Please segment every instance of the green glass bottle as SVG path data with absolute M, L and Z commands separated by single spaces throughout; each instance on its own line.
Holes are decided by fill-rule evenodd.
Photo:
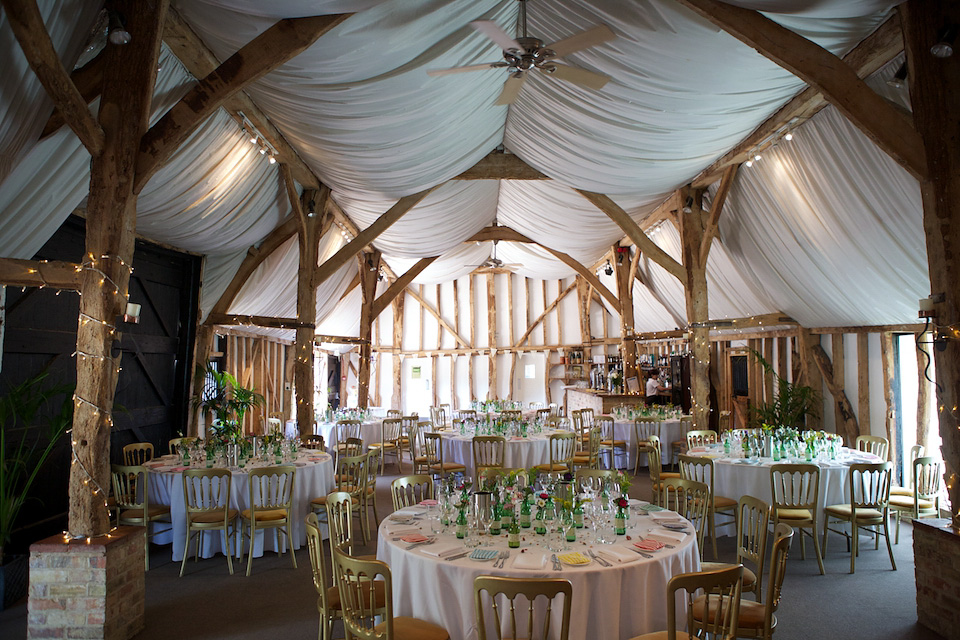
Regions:
M 456 535 L 457 539 L 465 539 L 467 534 L 467 527 L 468 525 L 465 510 L 461 508 L 458 515 L 456 522 Z
M 520 548 L 520 528 L 517 522 L 513 521 L 510 525 L 508 531 L 508 547 L 512 549 Z
M 545 535 L 547 531 L 544 520 L 545 508 L 540 508 L 537 512 L 535 519 L 535 524 L 534 529 L 537 534 L 541 535 Z
M 577 502 L 572 512 L 573 522 L 573 526 L 578 529 L 584 528 L 584 512 L 581 504 Z
M 493 516 L 491 520 L 489 532 L 490 534 L 496 536 L 501 534 L 501 524 L 502 510 L 499 502 L 495 502 L 493 508 Z
M 614 527 L 616 535 L 626 535 L 626 514 L 623 508 L 618 507 L 614 519 Z
M 525 499 L 521 506 L 519 521 L 520 520 L 519 524 L 521 528 L 531 528 L 531 507 L 529 501 Z

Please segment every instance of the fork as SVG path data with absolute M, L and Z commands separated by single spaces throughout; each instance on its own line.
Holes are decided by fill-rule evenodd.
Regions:
M 608 567 L 613 566 L 609 562 L 599 556 L 592 550 L 588 550 L 588 555 L 599 563 L 601 566 Z
M 493 564 L 493 568 L 503 568 L 505 561 L 509 556 L 509 551 L 500 551 L 497 559 Z
M 554 571 L 562 571 L 562 566 L 559 560 L 556 555 L 556 554 L 551 555 L 551 559 L 553 563 L 553 567 Z

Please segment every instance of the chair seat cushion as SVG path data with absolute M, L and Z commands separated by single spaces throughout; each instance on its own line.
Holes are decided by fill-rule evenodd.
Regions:
M 765 610 L 765 604 L 741 598 L 738 622 L 738 628 L 755 630 L 764 628 Z M 709 604 L 710 622 L 714 621 L 716 613 L 722 608 L 718 604 L 719 595 L 713 594 L 709 596 L 700 596 L 693 602 L 692 609 L 694 619 L 700 621 L 704 619 L 706 598 L 710 600 Z M 776 616 L 771 619 L 771 630 L 776 626 Z M 727 599 L 724 598 L 723 608 L 725 608 Z
M 721 496 L 714 496 L 714 505 L 715 509 L 724 509 L 736 507 L 739 503 L 737 501 L 727 497 Z
M 813 516 L 812 512 L 808 509 L 796 508 L 777 508 L 775 512 L 775 517 L 781 521 L 800 520 L 812 520 Z
M 191 523 L 206 524 L 223 523 L 224 519 L 223 512 L 206 512 L 204 513 L 196 513 L 190 516 Z M 238 513 L 237 509 L 228 509 L 226 517 L 228 523 L 237 517 Z
M 536 465 L 535 468 L 540 471 L 553 472 L 563 472 L 568 471 L 568 466 L 561 464 L 555 464 L 547 463 L 549 464 Z
M 681 474 L 677 472 L 661 472 L 660 474 L 660 478 L 662 479 L 673 478 L 680 478 Z
M 122 509 L 120 515 L 120 520 L 135 520 L 144 521 L 144 510 L 140 508 L 138 509 Z M 171 510 L 168 506 L 160 505 L 154 505 L 149 507 L 147 514 L 147 519 L 153 519 L 169 515 Z
M 438 471 L 442 470 L 446 472 L 465 471 L 466 467 L 461 464 L 450 462 L 445 462 L 443 463 L 434 463 L 429 465 L 429 469 Z
M 287 511 L 283 509 L 256 509 L 256 521 L 277 521 L 285 519 L 287 516 Z M 251 519 L 251 509 L 243 509 L 242 514 L 243 518 L 247 520 Z
M 396 640 L 449 640 L 450 636 L 446 630 L 439 626 L 421 619 L 410 617 L 394 617 L 393 621 L 394 633 L 393 638 Z M 386 634 L 386 622 L 378 624 L 375 628 L 376 632 Z
M 914 500 L 912 495 L 908 496 L 891 496 L 889 503 L 890 506 L 899 508 L 912 510 L 914 507 Z M 918 503 L 920 510 L 931 510 L 935 508 L 935 503 L 932 501 L 919 498 Z
M 659 631 L 645 634 L 631 638 L 630 640 L 668 640 L 669 636 L 667 631 Z M 675 636 L 677 640 L 690 640 L 691 636 L 687 633 L 683 631 L 677 631 Z
M 626 447 L 626 440 L 619 440 L 605 439 L 601 441 L 601 445 L 606 446 L 611 446 L 619 448 Z
M 851 504 L 838 504 L 826 507 L 824 511 L 831 515 L 847 519 L 850 518 L 853 510 Z M 860 508 L 856 510 L 856 519 L 872 519 L 883 520 L 883 513 L 875 509 Z
M 907 487 L 893 486 L 890 490 L 891 497 L 895 495 L 913 497 L 913 490 Z

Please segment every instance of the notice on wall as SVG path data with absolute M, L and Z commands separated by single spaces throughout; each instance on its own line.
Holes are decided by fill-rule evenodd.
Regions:
M 421 367 L 419 366 L 413 366 L 411 370 L 411 378 L 414 379 L 420 379 L 421 377 Z
M 535 379 L 536 366 L 533 364 L 527 364 L 524 368 L 524 375 L 526 379 Z

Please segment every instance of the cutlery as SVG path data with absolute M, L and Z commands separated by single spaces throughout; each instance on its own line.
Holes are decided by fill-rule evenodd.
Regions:
M 674 549 L 676 545 L 672 545 L 664 543 L 664 548 L 670 549 Z M 645 539 L 643 537 L 639 537 L 639 538 L 641 541 Z M 688 532 L 684 532 L 686 536 L 686 534 Z
M 650 559 L 654 558 L 654 556 L 650 554 L 640 550 L 632 547 L 628 547 L 630 550 L 646 558 L 650 558 Z
M 469 550 L 455 555 L 445 558 L 446 561 L 450 561 L 458 559 L 460 559 L 470 554 Z
M 419 546 L 428 545 L 434 543 L 436 539 L 430 538 L 421 542 L 411 543 L 406 546 L 406 550 L 409 550 Z
M 562 571 L 562 567 L 560 562 L 557 557 L 556 554 L 552 554 L 551 559 L 553 566 L 554 571 Z
M 504 568 L 506 558 L 509 558 L 510 552 L 505 550 L 500 552 L 498 559 L 494 562 L 493 566 L 496 568 Z
M 601 566 L 608 567 L 613 566 L 604 559 L 600 557 L 592 550 L 588 550 L 588 555 L 599 563 Z

